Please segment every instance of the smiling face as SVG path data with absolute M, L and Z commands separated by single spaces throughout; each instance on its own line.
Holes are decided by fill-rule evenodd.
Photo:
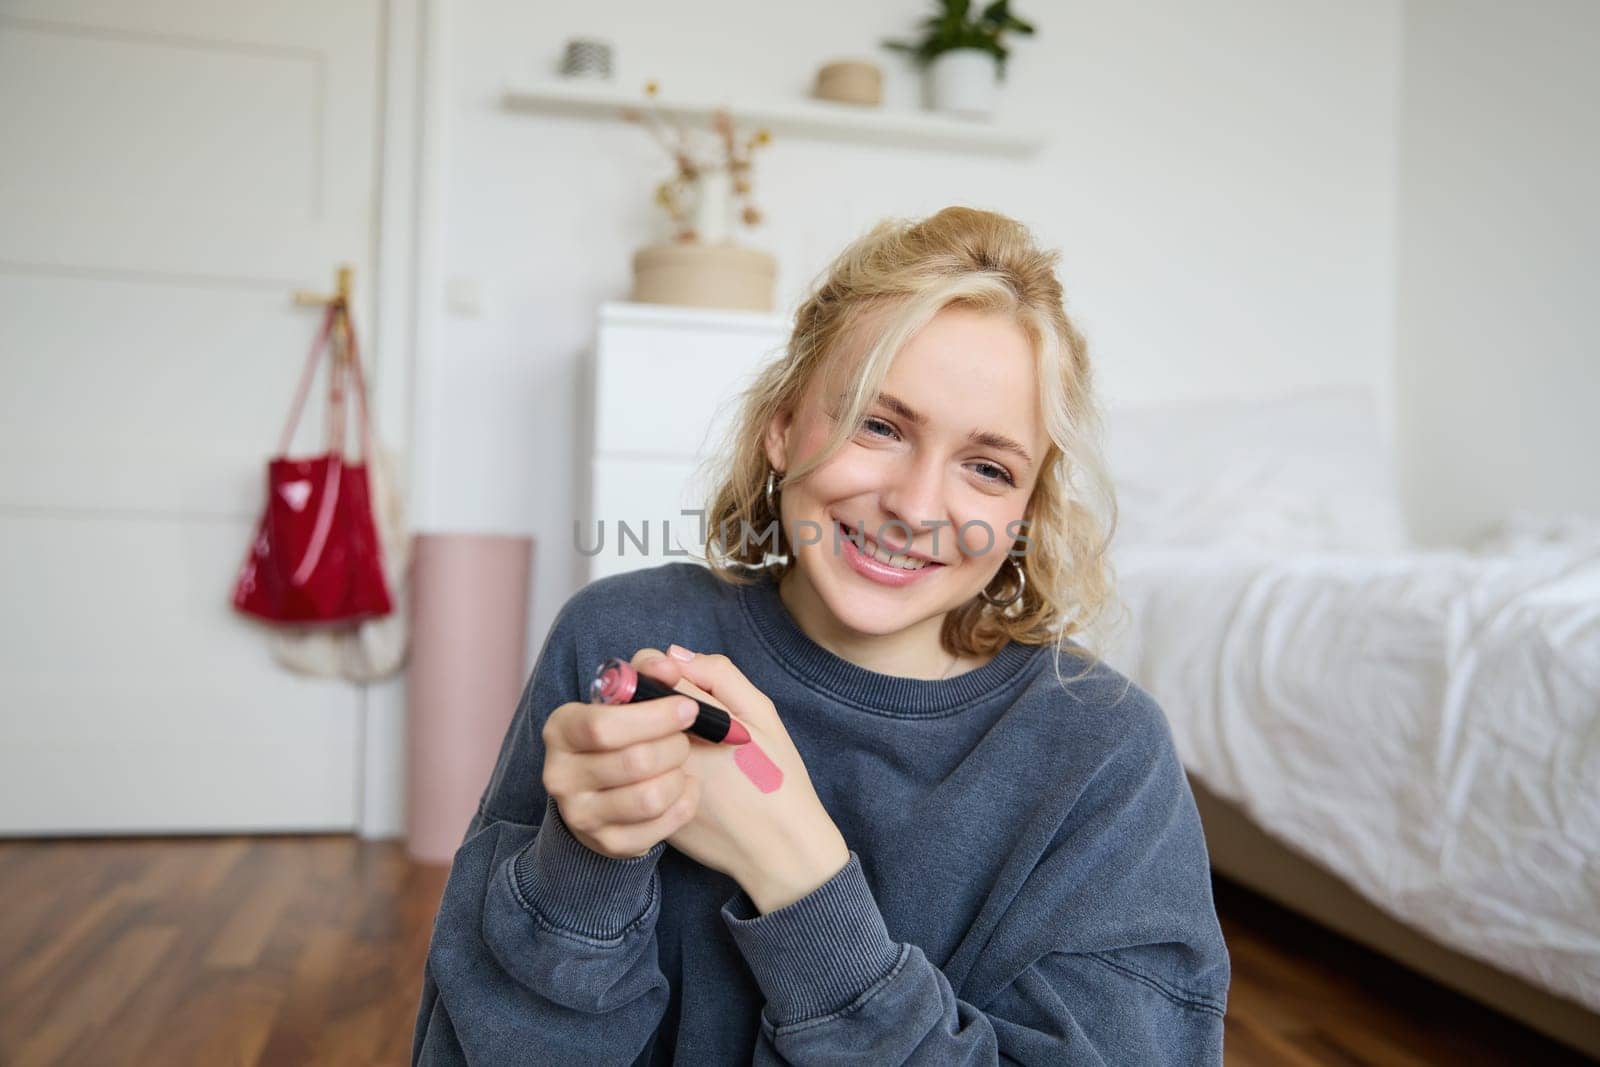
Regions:
M 793 588 L 784 594 L 802 627 L 835 649 L 880 638 L 903 642 L 897 662 L 938 655 L 937 636 L 945 614 L 980 594 L 1007 560 L 1049 444 L 1041 417 L 1035 357 L 1026 334 L 1007 316 L 951 307 L 940 312 L 897 353 L 877 398 L 845 444 L 830 460 L 797 482 L 783 482 L 779 500 L 782 526 L 794 549 Z M 819 451 L 844 405 L 843 380 L 823 373 L 813 382 L 797 413 L 776 418 L 765 440 L 768 458 L 778 472 Z M 845 533 L 861 530 L 869 540 L 864 556 Z

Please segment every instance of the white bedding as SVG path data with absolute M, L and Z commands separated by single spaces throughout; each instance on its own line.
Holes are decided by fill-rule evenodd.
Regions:
M 1133 616 L 1130 627 L 1107 648 L 1107 659 L 1154 695 L 1168 713 L 1183 762 L 1206 786 L 1241 805 L 1265 830 L 1335 871 L 1375 903 L 1439 941 L 1600 1011 L 1600 534 L 1579 525 L 1548 541 L 1534 534 L 1504 538 L 1493 554 L 1446 552 L 1252 554 L 1232 548 L 1127 547 L 1114 555 L 1122 596 Z

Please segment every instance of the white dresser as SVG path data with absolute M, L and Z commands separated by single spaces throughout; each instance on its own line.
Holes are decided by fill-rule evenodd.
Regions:
M 737 416 L 740 396 L 762 366 L 781 357 L 789 337 L 790 319 L 777 315 L 614 302 L 601 305 L 597 338 L 586 386 L 589 403 L 587 496 L 576 539 L 588 563 L 589 579 L 687 558 L 681 552 L 703 552 L 701 518 L 683 511 L 704 509 L 710 485 L 691 478 Z

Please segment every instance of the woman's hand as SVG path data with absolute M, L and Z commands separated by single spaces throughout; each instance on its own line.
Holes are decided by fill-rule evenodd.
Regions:
M 674 644 L 668 657 L 653 649 L 641 650 L 634 658 L 635 668 L 661 682 L 728 711 L 744 725 L 753 739 L 747 747 L 713 744 L 692 736 L 683 771 L 700 786 L 697 811 L 667 836 L 668 843 L 691 858 L 736 880 L 763 914 L 802 898 L 832 877 L 849 861 L 849 847 L 817 796 L 803 762 L 771 702 L 723 655 L 699 655 Z M 744 770 L 764 757 L 781 772 L 781 783 L 764 793 Z M 741 747 L 759 749 L 739 755 Z
M 685 728 L 694 717 L 680 718 L 680 709 L 693 703 L 680 698 L 670 697 L 619 706 L 573 702 L 561 705 L 547 718 L 542 733 L 545 749 L 542 782 L 547 793 L 555 799 L 562 819 L 577 840 L 599 854 L 621 859 L 642 855 L 687 823 L 695 812 L 700 793 L 698 781 L 687 774 L 684 766 L 692 749 Z

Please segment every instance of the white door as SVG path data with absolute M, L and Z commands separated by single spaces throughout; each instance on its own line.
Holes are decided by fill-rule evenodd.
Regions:
M 355 266 L 357 327 L 370 322 L 382 8 L 378 0 L 168 0 L 162 3 L 0 0 L 0 599 L 0 834 L 353 829 L 359 803 L 363 689 L 289 674 L 273 663 L 262 633 L 230 608 L 229 593 L 262 503 L 265 458 L 274 448 L 319 312 L 292 303 L 295 288 L 330 289 L 337 263 Z M 320 447 L 321 400 L 308 404 L 294 453 Z

